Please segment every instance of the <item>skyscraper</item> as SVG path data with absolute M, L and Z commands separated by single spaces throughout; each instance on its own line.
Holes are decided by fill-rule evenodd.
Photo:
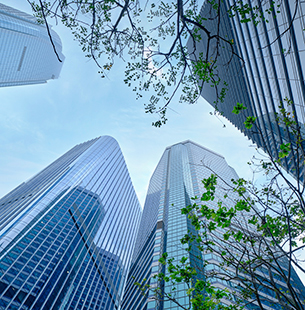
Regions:
M 0 86 L 13 86 L 31 84 L 44 83 L 48 80 L 58 78 L 65 57 L 62 53 L 62 46 L 61 41 L 56 32 L 50 29 L 51 34 L 54 45 L 59 57 L 62 62 L 59 62 L 53 48 L 45 25 L 38 23 L 35 17 L 0 3 Z
M 216 58 L 215 75 L 220 78 L 219 91 L 224 87 L 228 89 L 223 102 L 218 102 L 217 108 L 226 118 L 250 139 L 276 159 L 282 143 L 290 143 L 295 146 L 295 138 L 288 133 L 285 123 L 278 120 L 276 113 L 280 113 L 281 103 L 287 111 L 297 121 L 301 128 L 301 134 L 304 135 L 305 112 L 305 87 L 304 83 L 305 65 L 305 36 L 304 31 L 305 13 L 303 4 L 290 0 L 276 2 L 268 1 L 242 1 L 243 8 L 249 7 L 255 11 L 246 15 L 243 21 L 238 11 L 232 11 L 233 16 L 229 16 L 231 6 L 240 4 L 230 0 L 226 0 L 220 3 L 220 10 L 219 35 L 228 41 L 214 39 L 210 42 L 208 58 L 213 62 Z M 211 33 L 211 35 L 215 35 L 218 28 L 218 20 L 215 16 L 216 10 L 212 8 L 211 2 L 205 1 L 201 9 L 200 15 L 204 18 L 203 23 Z M 195 45 L 191 37 L 188 42 L 188 50 L 192 58 L 198 60 L 201 54 L 206 55 L 208 36 L 202 31 L 200 40 Z M 298 155 L 291 153 L 284 163 L 285 169 L 295 177 L 299 177 L 304 181 L 304 166 L 298 164 Z M 215 105 L 216 95 L 215 88 L 206 82 L 200 93 L 211 105 Z M 251 129 L 246 129 L 244 123 L 247 116 L 256 116 L 255 126 Z M 242 103 L 248 108 L 243 113 L 236 115 L 231 112 L 237 103 Z M 250 19 L 257 13 L 256 24 Z M 246 18 L 250 18 L 247 22 L 243 22 Z M 219 42 L 219 48 L 215 48 Z
M 103 136 L 76 146 L 32 178 L 19 186 L 0 200 L 0 309 L 81 309 L 120 309 L 121 300 L 133 250 L 141 214 L 141 209 L 130 179 L 124 159 L 117 142 L 109 136 Z
M 236 179 L 238 177 L 235 171 L 226 162 L 224 157 L 210 150 L 190 141 L 185 141 L 166 148 L 151 178 L 148 190 L 134 253 L 123 300 L 122 308 L 130 310 L 174 310 L 182 309 L 175 302 L 167 299 L 154 300 L 140 294 L 135 282 L 148 284 L 153 287 L 157 286 L 177 300 L 182 306 L 188 306 L 188 301 L 186 293 L 188 286 L 182 282 L 176 286 L 177 290 L 173 289 L 171 283 L 157 283 L 157 279 L 153 279 L 154 275 L 161 272 L 168 276 L 165 266 L 158 262 L 162 254 L 167 252 L 169 258 L 174 258 L 176 263 L 184 256 L 188 256 L 190 265 L 197 270 L 197 277 L 201 278 L 211 271 L 217 271 L 218 266 L 222 262 L 221 255 L 200 252 L 194 245 L 189 253 L 185 249 L 186 245 L 181 244 L 180 239 L 190 231 L 195 233 L 193 226 L 186 215 L 181 214 L 181 208 L 191 204 L 191 197 L 200 196 L 204 191 L 202 180 L 210 176 L 212 172 L 219 176 L 216 193 L 216 197 L 223 198 L 225 191 L 232 178 Z M 262 284 L 261 289 L 262 302 L 267 309 L 282 309 L 280 305 L 272 305 L 277 302 L 271 292 L 265 289 Z M 211 278 L 211 284 L 222 289 L 231 289 L 233 282 L 225 281 L 218 278 Z M 292 277 L 300 295 L 303 287 L 296 273 L 292 270 Z M 245 309 L 259 309 L 254 299 Z M 233 199 L 239 196 L 231 191 L 229 195 L 228 204 L 233 203 Z M 208 202 L 210 207 L 217 207 L 216 199 Z M 278 281 L 278 285 L 285 289 L 285 283 Z M 231 300 L 221 300 L 225 304 L 230 304 Z M 265 270 L 258 271 L 264 276 Z M 204 261 L 210 262 L 204 267 Z

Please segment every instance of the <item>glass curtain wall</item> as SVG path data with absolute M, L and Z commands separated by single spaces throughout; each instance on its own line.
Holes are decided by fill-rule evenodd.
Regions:
M 141 214 L 141 209 L 136 195 L 122 154 L 117 142 L 112 137 L 104 136 L 76 146 L 38 174 L 15 189 L 0 200 L 0 309 L 120 309 L 122 296 Z

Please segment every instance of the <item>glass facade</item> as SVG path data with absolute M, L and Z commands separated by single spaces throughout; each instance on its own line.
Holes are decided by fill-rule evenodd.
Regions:
M 122 296 L 141 215 L 141 209 L 136 195 L 122 154 L 117 142 L 109 136 L 104 136 L 76 146 L 35 176 L 15 189 L 0 200 L 0 309 L 120 309 Z
M 30 15 L 0 3 L 0 87 L 7 86 L 13 86 L 31 84 L 44 83 L 50 79 L 55 79 L 59 76 L 63 62 L 59 62 L 51 44 L 45 25 L 38 24 L 35 18 Z M 56 32 L 50 29 L 53 42 L 60 59 L 64 61 L 65 57 L 62 53 L 62 46 L 61 41 Z
M 228 9 L 236 2 L 229 0 L 220 3 L 221 17 L 219 27 L 219 33 L 223 38 L 227 38 L 233 45 L 222 42 L 219 49 L 215 49 L 216 39 L 210 43 L 209 56 L 213 62 L 217 55 L 217 73 L 221 80 L 218 91 L 227 83 L 227 93 L 223 103 L 218 102 L 218 110 L 232 123 L 250 139 L 276 159 L 278 158 L 279 147 L 283 143 L 296 143 L 287 132 L 285 125 L 275 120 L 275 115 L 280 111 L 279 106 L 282 102 L 288 112 L 294 112 L 295 118 L 301 126 L 301 132 L 305 134 L 304 128 L 305 120 L 305 86 L 304 81 L 305 75 L 305 36 L 304 32 L 305 16 L 305 4 L 296 2 L 292 0 L 276 1 L 243 1 L 243 5 L 249 5 L 250 8 L 259 7 L 268 22 L 260 22 L 256 25 L 252 22 L 242 23 L 239 14 L 229 18 Z M 207 18 L 207 28 L 215 35 L 217 28 L 217 19 L 209 17 L 215 16 L 215 10 L 211 8 L 210 1 L 205 1 L 200 13 L 202 17 Z M 284 164 L 285 169 L 295 177 L 299 177 L 304 181 L 304 168 L 302 164 L 298 175 L 298 164 L 297 155 L 291 154 Z M 188 43 L 188 49 L 193 58 L 199 57 L 201 52 L 205 53 L 207 45 L 207 36 L 202 32 L 202 40 L 197 43 L 195 51 L 191 38 Z M 201 95 L 213 106 L 216 99 L 216 91 L 209 84 L 205 84 L 202 89 Z M 246 130 L 244 123 L 247 116 L 253 116 L 257 118 L 256 123 L 262 134 L 257 135 L 257 130 Z M 236 115 L 232 113 L 233 108 L 238 102 L 244 104 L 247 108 L 243 114 Z M 245 61 L 243 62 L 236 56 L 232 56 L 232 49 Z M 293 105 L 288 105 L 284 98 L 292 99 Z M 272 3 L 276 6 L 274 10 L 266 11 Z
M 168 274 L 164 266 L 158 262 L 161 255 L 167 251 L 169 258 L 173 257 L 177 263 L 184 256 L 188 256 L 189 262 L 197 271 L 197 277 L 201 277 L 210 272 L 217 272 L 218 265 L 222 262 L 221 255 L 200 252 L 194 245 L 189 253 L 185 249 L 185 245 L 181 244 L 180 239 L 189 231 L 195 232 L 186 215 L 181 215 L 181 208 L 191 204 L 191 197 L 200 196 L 204 191 L 202 180 L 214 173 L 218 175 L 216 194 L 216 200 L 208 202 L 210 207 L 217 207 L 218 198 L 223 198 L 232 179 L 238 178 L 236 171 L 226 163 L 224 157 L 210 150 L 190 141 L 186 141 L 167 147 L 151 178 L 148 190 L 137 240 L 123 300 L 122 309 L 135 310 L 175 310 L 182 309 L 174 302 L 166 299 L 157 301 L 150 299 L 150 295 L 142 296 L 134 282 L 145 283 L 162 288 L 166 293 L 170 293 L 181 305 L 188 306 L 188 299 L 186 295 L 187 286 L 183 283 L 177 284 L 177 289 L 173 291 L 170 284 L 157 283 L 152 277 L 156 274 L 162 272 Z M 262 287 L 262 295 L 266 309 L 283 309 L 276 306 L 269 307 L 271 302 L 276 301 L 269 292 Z M 211 278 L 212 284 L 216 287 L 232 290 L 232 283 L 216 278 Z M 293 271 L 293 281 L 301 293 L 304 288 L 297 274 Z M 234 203 L 234 199 L 238 199 L 238 193 L 230 191 L 227 201 L 228 207 Z M 258 309 L 257 303 L 253 301 L 244 309 Z M 223 299 L 223 303 L 229 305 L 231 301 Z M 203 261 L 208 261 L 208 265 L 204 267 Z M 282 265 L 287 264 L 283 259 Z M 282 286 L 285 290 L 285 282 Z M 219 247 L 221 245 L 218 239 Z

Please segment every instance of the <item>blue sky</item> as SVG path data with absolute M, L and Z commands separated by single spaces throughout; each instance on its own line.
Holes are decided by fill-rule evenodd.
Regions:
M 124 84 L 124 63 L 116 62 L 107 79 L 102 79 L 94 62 L 87 59 L 67 29 L 60 25 L 52 28 L 58 33 L 62 41 L 64 54 L 66 58 L 59 79 L 50 81 L 45 84 L 37 85 L 0 88 L 0 198 L 41 170 L 75 145 L 102 135 L 112 135 L 119 143 L 125 158 L 136 192 L 143 208 L 149 180 L 166 146 L 189 139 L 210 149 L 224 156 L 230 166 L 234 168 L 240 177 L 251 178 L 253 173 L 246 163 L 257 153 L 251 142 L 233 126 L 223 118 L 221 120 L 210 114 L 212 107 L 202 98 L 194 105 L 172 103 L 171 108 L 176 112 L 170 111 L 168 124 L 159 129 L 152 127 L 151 122 L 157 119 L 144 113 L 144 101 L 137 101 L 132 90 Z M 26 0 L 1 0 L 2 3 L 31 14 L 30 7 Z M 299 274 L 305 284 L 304 274 Z
M 98 69 L 93 61 L 88 61 L 68 30 L 63 27 L 54 25 L 53 29 L 60 35 L 63 45 L 63 52 L 66 58 L 59 79 L 40 85 L 9 87 L 0 88 L 1 95 L 0 114 L 0 198 L 24 181 L 38 172 L 76 144 L 103 135 L 111 135 L 119 142 L 138 196 L 143 207 L 149 179 L 165 148 L 172 144 L 189 139 L 223 155 L 240 176 L 247 178 L 251 177 L 251 171 L 246 163 L 256 153 L 250 142 L 236 129 L 223 119 L 221 121 L 209 113 L 212 109 L 204 99 L 200 99 L 196 105 L 190 106 L 173 102 L 171 108 L 175 111 L 170 111 L 168 124 L 159 129 L 152 127 L 151 123 L 156 118 L 144 113 L 144 101 L 135 101 L 135 93 L 123 83 L 124 75 L 124 64 L 118 60 L 107 78 L 102 79 L 98 73 Z M 30 7 L 26 0 L 8 0 L 1 2 L 20 10 L 31 13 Z M 227 125 L 224 129 L 222 121 Z

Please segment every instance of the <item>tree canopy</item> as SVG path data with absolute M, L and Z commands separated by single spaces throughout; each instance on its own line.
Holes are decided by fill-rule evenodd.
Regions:
M 146 279 L 138 285 L 144 293 L 150 292 L 149 298 L 177 301 L 175 294 L 162 291 L 162 283 L 171 283 L 174 288 L 182 282 L 187 284 L 188 288 L 186 292 L 189 302 L 188 306 L 177 304 L 181 309 L 242 309 L 246 307 L 264 310 L 266 305 L 274 309 L 290 309 L 301 310 L 305 309 L 305 289 L 295 270 L 301 275 L 305 276 L 303 253 L 305 245 L 304 231 L 305 206 L 304 199 L 305 183 L 300 178 L 290 179 L 285 172 L 283 166 L 284 160 L 291 152 L 295 152 L 299 161 L 297 167 L 304 163 L 304 148 L 301 128 L 296 122 L 291 114 L 283 108 L 277 116 L 277 122 L 284 122 L 294 141 L 294 145 L 283 144 L 279 158 L 275 160 L 272 153 L 259 154 L 248 163 L 253 168 L 254 176 L 252 182 L 241 177 L 227 181 L 219 175 L 202 159 L 202 165 L 211 171 L 211 176 L 202 180 L 204 190 L 201 196 L 192 198 L 193 203 L 181 209 L 181 214 L 186 216 L 191 222 L 194 229 L 189 231 L 180 241 L 186 250 L 185 255 L 179 262 L 164 252 L 159 262 L 167 267 L 166 273 L 157 274 L 159 284 L 156 288 L 146 283 Z M 194 247 L 200 251 L 204 264 L 196 266 L 193 254 Z M 237 106 L 235 112 L 242 111 L 241 106 Z M 255 127 L 255 119 L 251 126 Z
M 70 29 L 87 57 L 95 61 L 102 78 L 106 76 L 108 71 L 114 69 L 117 57 L 126 61 L 125 83 L 130 86 L 140 99 L 146 91 L 154 91 L 144 108 L 147 113 L 156 113 L 159 118 L 152 124 L 158 128 L 167 121 L 166 111 L 174 98 L 178 95 L 180 102 L 192 104 L 198 99 L 203 85 L 208 84 L 216 89 L 216 111 L 218 101 L 224 100 L 227 84 L 220 80 L 217 69 L 219 65 L 227 66 L 234 57 L 242 64 L 246 61 L 236 52 L 234 38 L 221 35 L 219 26 L 224 13 L 231 18 L 238 14 L 240 23 L 268 23 L 268 17 L 280 14 L 283 1 L 279 0 L 273 1 L 258 0 L 254 6 L 250 1 L 226 1 L 227 7 L 223 13 L 224 0 L 208 0 L 211 13 L 207 19 L 201 15 L 202 0 L 148 1 L 142 2 L 135 0 L 75 0 L 29 1 L 40 23 L 61 22 Z M 274 299 L 284 309 L 304 309 L 304 301 L 293 283 L 293 265 L 304 273 L 305 271 L 297 254 L 304 248 L 304 219 L 305 213 L 304 196 L 304 180 L 298 178 L 292 182 L 282 171 L 283 164 L 288 155 L 293 152 L 298 163 L 296 169 L 304 166 L 304 144 L 300 126 L 284 108 L 280 106 L 280 114 L 275 115 L 275 120 L 287 130 L 292 143 L 282 143 L 277 159 L 270 153 L 256 163 L 250 162 L 266 174 L 269 179 L 259 188 L 253 183 L 240 178 L 227 185 L 226 191 L 237 193 L 233 208 L 226 205 L 227 194 L 222 198 L 214 196 L 219 177 L 211 171 L 211 177 L 203 180 L 205 191 L 201 197 L 194 197 L 194 204 L 181 210 L 192 222 L 198 234 L 187 234 L 181 242 L 189 245 L 195 238 L 201 253 L 212 253 L 222 258 L 222 263 L 205 276 L 225 281 L 231 281 L 236 284 L 235 290 L 221 291 L 211 285 L 211 281 L 193 281 L 194 271 L 185 258 L 176 263 L 164 253 L 159 263 L 167 266 L 170 276 L 158 275 L 159 281 L 172 281 L 173 285 L 182 281 L 189 284 L 187 295 L 190 301 L 190 309 L 222 308 L 221 299 L 230 297 L 232 291 L 237 297 L 234 306 L 225 309 L 232 309 L 255 302 L 260 309 L 264 309 L 261 290 L 271 291 Z M 248 116 L 245 120 L 245 128 L 254 131 L 264 137 L 256 123 L 255 116 Z M 173 299 L 173 296 L 166 296 L 158 287 L 152 290 L 156 299 Z M 220 49 L 226 49 L 230 56 L 225 64 L 219 64 Z M 280 33 L 280 37 L 288 31 L 295 17 L 299 1 L 294 2 L 296 7 L 291 23 Z M 237 114 L 242 113 L 245 108 L 241 103 L 237 103 L 232 113 Z M 138 283 L 144 294 L 153 288 L 146 284 Z M 218 199 L 218 209 L 211 208 L 207 202 Z M 197 55 L 196 50 L 203 39 L 205 48 Z
M 158 120 L 152 124 L 158 128 L 167 121 L 166 111 L 171 101 L 179 98 L 180 102 L 191 104 L 195 103 L 199 96 L 202 87 L 206 82 L 216 89 L 217 94 L 215 104 L 223 100 L 226 92 L 226 84 L 219 86 L 220 79 L 217 72 L 219 51 L 222 47 L 231 53 L 228 63 L 236 56 L 241 62 L 245 61 L 238 55 L 234 46 L 234 39 L 220 34 L 220 22 L 223 16 L 222 8 L 226 4 L 221 0 L 207 0 L 211 8 L 211 13 L 209 18 L 202 17 L 200 12 L 203 2 L 196 0 L 149 1 L 129 0 L 75 0 L 71 1 L 61 0 L 44 1 L 40 0 L 33 1 L 27 0 L 32 7 L 40 23 L 45 23 L 48 29 L 49 22 L 61 22 L 70 29 L 86 56 L 94 60 L 98 66 L 101 77 L 107 76 L 108 71 L 115 67 L 115 62 L 118 57 L 126 61 L 125 83 L 135 91 L 137 98 L 141 98 L 146 91 L 152 91 L 152 95 L 145 105 L 145 112 L 158 114 Z M 268 1 L 260 0 L 254 5 L 247 1 L 236 1 L 231 4 L 227 3 L 225 13 L 232 17 L 239 14 L 241 23 L 253 22 L 257 24 L 261 22 L 267 22 L 271 12 L 278 14 L 283 1 Z M 197 44 L 204 39 L 205 43 L 205 49 L 200 51 L 200 57 L 196 56 Z

